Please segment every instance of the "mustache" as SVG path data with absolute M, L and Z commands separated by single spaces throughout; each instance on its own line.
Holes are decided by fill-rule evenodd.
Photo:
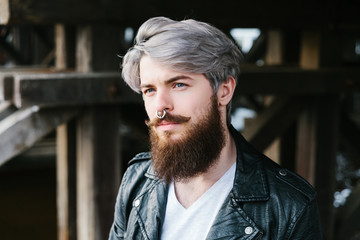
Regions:
M 191 118 L 192 117 L 187 117 L 179 115 L 174 115 L 167 113 L 163 119 L 160 119 L 156 117 L 151 120 L 146 120 L 145 123 L 148 127 L 151 127 L 159 125 L 161 121 L 165 121 L 174 123 L 178 124 L 188 122 Z

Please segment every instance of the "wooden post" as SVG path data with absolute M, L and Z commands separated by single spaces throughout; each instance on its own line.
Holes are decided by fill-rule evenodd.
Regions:
M 309 107 L 302 113 L 298 120 L 298 133 L 297 148 L 296 171 L 301 175 L 314 186 L 315 184 L 314 180 L 316 155 L 316 143 L 315 139 L 316 127 L 316 111 L 315 106 L 311 106 L 311 102 Z M 319 65 L 320 40 L 318 32 L 304 32 L 302 36 L 300 58 L 300 67 L 307 69 L 317 69 Z
M 56 163 L 57 171 L 57 200 L 58 234 L 58 240 L 76 240 L 76 142 L 75 127 L 76 122 L 73 120 L 59 126 L 57 129 L 57 165 Z
M 76 240 L 76 122 L 74 119 L 69 122 L 63 124 L 58 127 L 56 132 L 57 150 L 57 162 L 56 166 L 57 176 L 57 214 L 58 236 L 58 240 Z M 63 70 L 72 66 L 71 55 L 72 50 L 71 45 L 71 37 L 63 24 L 57 24 L 55 27 L 55 50 L 56 54 L 55 63 L 55 68 L 59 70 Z
M 282 64 L 283 60 L 283 39 L 282 32 L 279 30 L 269 30 L 268 33 L 267 51 L 266 55 L 265 60 L 266 65 L 278 65 Z M 273 141 L 273 142 L 266 150 L 265 148 L 264 154 L 266 155 L 276 162 L 279 163 L 280 159 L 279 153 L 280 147 L 280 139 L 278 138 Z M 272 101 L 273 97 L 269 96 L 268 96 L 266 100 L 267 100 L 266 105 L 270 105 Z
M 75 45 L 75 35 L 73 27 L 64 25 L 65 24 L 56 24 L 55 27 L 55 57 L 55 68 L 58 70 L 65 70 L 70 68 L 74 68 L 75 64 L 75 57 L 74 52 L 75 48 L 74 43 Z
M 336 180 L 335 172 L 336 162 L 336 157 L 338 149 L 339 110 L 339 97 L 336 95 L 329 95 L 327 96 L 322 96 L 317 103 L 317 126 L 316 139 L 317 143 L 315 169 L 316 172 L 315 177 L 315 185 L 318 195 L 318 199 L 320 215 L 324 230 L 327 235 L 327 239 L 332 240 L 334 235 L 334 230 L 335 210 L 333 205 Z
M 297 173 L 306 179 L 311 185 L 315 186 L 315 172 L 316 150 L 316 135 L 315 137 L 316 129 L 315 106 L 310 104 L 300 115 L 298 121 L 298 128 L 297 151 L 297 155 L 296 164 L 295 168 Z
M 283 39 L 282 32 L 279 30 L 268 30 L 267 52 L 265 57 L 265 61 L 266 65 L 279 65 L 283 63 Z
M 100 106 L 89 106 L 78 119 L 77 130 L 77 240 L 96 240 L 107 239 L 113 219 L 113 212 L 121 175 L 120 160 L 119 107 L 115 105 Z M 112 44 L 109 39 L 105 39 L 97 34 L 95 27 L 91 26 L 78 27 L 77 38 L 77 60 L 76 67 L 77 71 L 84 72 L 94 71 L 94 66 L 97 66 L 96 61 L 111 62 L 109 59 L 97 56 L 93 49 L 97 47 L 101 48 L 106 44 Z M 108 53 L 116 55 L 116 48 Z M 102 32 L 106 26 L 101 26 Z
M 78 240 L 105 239 L 108 235 L 113 218 L 114 203 L 120 180 L 120 149 L 119 128 L 118 130 L 119 120 L 119 114 L 111 107 L 93 107 L 85 111 L 78 123 L 77 132 L 77 147 L 78 151 L 77 160 L 77 191 L 78 201 L 77 205 L 78 215 Z
M 304 69 L 316 69 L 319 67 L 320 55 L 320 35 L 318 32 L 305 31 L 302 35 L 301 43 L 300 62 L 300 67 Z
M 314 97 L 312 102 L 299 118 L 298 123 L 298 139 L 297 148 L 296 171 L 310 182 L 316 189 L 318 193 L 318 200 L 321 222 L 328 240 L 333 240 L 334 212 L 334 208 L 332 205 L 335 186 L 335 161 L 336 161 L 338 121 L 339 107 L 337 95 L 323 95 Z M 325 49 L 320 44 L 320 34 L 316 32 L 304 32 L 301 45 L 300 66 L 305 69 L 317 69 L 321 64 L 321 51 Z

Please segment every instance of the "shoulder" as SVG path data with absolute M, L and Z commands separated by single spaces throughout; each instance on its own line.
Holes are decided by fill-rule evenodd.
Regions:
M 276 163 L 264 156 L 262 161 L 267 176 L 270 193 L 274 198 L 274 194 L 281 198 L 290 198 L 296 202 L 306 205 L 310 204 L 315 200 L 316 196 L 316 192 L 312 185 L 303 178 L 294 172 L 282 167 Z
M 151 154 L 148 152 L 141 152 L 143 153 L 139 153 L 129 161 L 127 170 L 126 171 L 123 178 L 123 182 L 126 181 L 133 181 L 136 179 L 144 177 L 145 173 L 148 171 L 151 166 Z
M 126 203 L 131 203 L 131 199 L 132 199 L 148 185 L 152 183 L 148 181 L 149 177 L 148 172 L 151 171 L 151 159 L 150 154 L 146 153 L 138 153 L 133 159 L 129 161 L 128 167 L 123 176 L 120 187 L 119 196 L 122 202 Z
M 313 187 L 304 179 L 295 173 L 282 167 L 254 148 L 251 144 L 246 141 L 242 135 L 233 128 L 230 129 L 230 130 L 236 142 L 238 153 L 239 172 L 241 176 L 246 178 L 246 181 L 240 179 L 242 192 L 240 196 L 252 191 L 250 187 L 258 186 L 262 188 L 257 191 L 261 192 L 261 196 L 259 195 L 261 199 L 269 199 L 278 202 L 294 202 L 294 204 L 303 205 L 307 205 L 315 200 L 316 193 Z M 243 185 L 247 186 L 251 190 L 245 190 Z M 253 198 L 251 194 L 248 197 Z M 258 176 L 254 179 L 254 175 Z M 250 182 L 249 179 L 253 179 Z
M 128 166 L 129 166 L 139 163 L 143 163 L 149 161 L 151 158 L 151 156 L 150 152 L 142 152 L 140 153 L 139 153 L 129 161 Z
M 134 158 L 129 161 L 128 166 L 122 178 L 121 184 L 120 188 L 121 192 L 127 192 L 131 191 L 134 187 L 141 185 L 147 179 L 146 174 L 149 170 L 151 167 L 151 159 L 150 154 L 143 152 L 145 153 L 140 153 L 135 156 Z

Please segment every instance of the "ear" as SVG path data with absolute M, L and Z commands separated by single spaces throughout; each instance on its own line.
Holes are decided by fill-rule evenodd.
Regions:
M 231 76 L 229 76 L 227 80 L 220 85 L 218 90 L 217 93 L 218 100 L 219 106 L 226 106 L 231 100 L 235 91 L 236 83 L 235 79 Z

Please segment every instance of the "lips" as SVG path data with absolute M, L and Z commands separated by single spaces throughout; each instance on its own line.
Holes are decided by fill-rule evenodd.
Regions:
M 178 125 L 180 124 L 175 122 L 161 121 L 163 122 L 161 122 L 158 124 L 156 126 L 157 129 L 163 131 L 168 131 L 172 130 Z
M 177 122 L 171 121 L 173 122 L 167 121 L 161 121 L 156 125 L 159 126 L 164 126 L 169 125 L 180 124 Z

